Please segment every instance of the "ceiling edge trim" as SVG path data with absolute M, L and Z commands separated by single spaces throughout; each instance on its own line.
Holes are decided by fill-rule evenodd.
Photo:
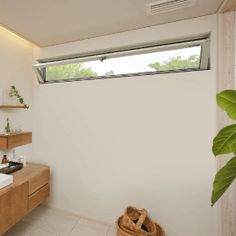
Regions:
M 13 30 L 9 27 L 1 23 L 0 22 L 0 26 L 1 26 L 7 30 L 8 31 L 14 34 L 24 40 L 34 45 L 34 46 L 41 47 L 39 44 L 29 39 L 17 32 Z

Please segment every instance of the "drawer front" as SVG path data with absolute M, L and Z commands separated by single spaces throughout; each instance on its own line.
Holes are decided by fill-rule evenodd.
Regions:
M 14 195 L 14 199 L 12 204 L 14 207 L 14 213 L 15 223 L 22 219 L 27 213 L 28 211 L 28 183 L 26 182 L 21 185 L 16 187 L 13 191 Z
M 49 168 L 46 168 L 44 169 L 38 174 L 32 177 L 29 181 L 29 195 L 31 195 L 38 190 L 44 186 L 44 185 L 49 184 L 49 180 L 50 172 Z
M 29 203 L 28 201 L 29 211 L 31 211 L 32 210 L 40 204 L 48 197 L 50 192 L 50 188 L 49 184 L 48 184 L 44 186 L 36 192 L 30 196 L 29 197 Z

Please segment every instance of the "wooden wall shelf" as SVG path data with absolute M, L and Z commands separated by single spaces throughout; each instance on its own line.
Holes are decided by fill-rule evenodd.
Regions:
M 0 109 L 11 109 L 20 108 L 24 109 L 26 107 L 23 105 L 0 105 Z
M 32 143 L 32 132 L 22 132 L 22 133 L 6 135 L 0 135 L 0 149 L 4 150 L 9 149 L 11 149 L 20 146 Z

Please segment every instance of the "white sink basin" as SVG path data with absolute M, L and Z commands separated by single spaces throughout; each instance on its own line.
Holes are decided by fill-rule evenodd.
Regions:
M 3 174 L 0 173 L 0 189 L 1 189 L 13 183 L 13 176 L 9 175 Z

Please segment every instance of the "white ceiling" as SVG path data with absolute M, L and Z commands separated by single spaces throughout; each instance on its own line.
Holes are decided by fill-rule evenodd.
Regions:
M 21 35 L 27 39 L 42 47 L 64 43 L 104 35 L 165 23 L 190 18 L 217 13 L 216 12 L 224 0 L 198 0 L 195 6 L 190 8 L 152 16 L 147 16 L 145 5 L 156 0 L 67 0 L 0 0 L 0 24 Z

